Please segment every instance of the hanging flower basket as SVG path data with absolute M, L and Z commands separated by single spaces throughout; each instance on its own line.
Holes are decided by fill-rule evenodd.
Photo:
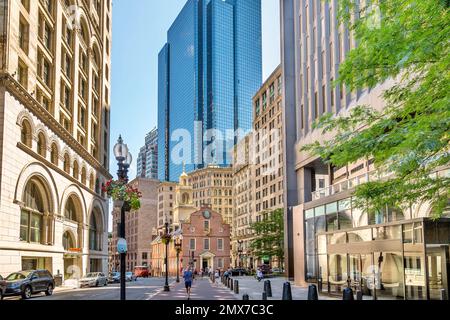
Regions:
M 141 208 L 140 198 L 142 198 L 142 193 L 136 188 L 130 186 L 123 180 L 109 180 L 102 188 L 104 192 L 106 192 L 109 198 L 111 198 L 115 201 L 123 201 L 127 202 L 132 210 L 137 210 Z

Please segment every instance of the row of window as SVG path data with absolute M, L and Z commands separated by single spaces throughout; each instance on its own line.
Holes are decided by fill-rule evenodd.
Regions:
M 204 238 L 202 242 L 203 245 L 202 248 L 198 248 L 198 250 L 209 250 L 211 249 L 210 244 L 210 240 L 212 240 L 208 238 Z M 194 251 L 197 250 L 197 239 L 189 239 L 189 249 Z M 222 251 L 224 250 L 224 239 L 220 238 L 218 239 L 217 240 L 217 250 Z

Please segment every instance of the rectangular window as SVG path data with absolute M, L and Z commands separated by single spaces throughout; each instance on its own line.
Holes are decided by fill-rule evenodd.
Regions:
M 189 241 L 190 247 L 189 246 L 190 250 L 196 250 L 196 240 L 194 239 L 190 239 L 190 243 Z
M 203 249 L 206 250 L 210 250 L 210 239 L 204 239 L 203 245 L 204 243 Z
M 217 249 L 221 251 L 223 250 L 223 239 L 219 238 L 221 239 L 217 239 Z
M 205 220 L 204 223 L 204 229 L 205 231 L 209 231 L 210 229 L 210 224 L 209 220 Z M 215 201 L 217 200 L 216 198 Z

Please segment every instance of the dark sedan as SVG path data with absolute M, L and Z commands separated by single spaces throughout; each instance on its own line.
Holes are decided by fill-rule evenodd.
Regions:
M 7 286 L 5 296 L 22 296 L 22 299 L 30 299 L 33 294 L 44 292 L 48 296 L 52 295 L 55 285 L 54 280 L 51 274 L 46 270 L 34 270 L 32 271 L 22 271 L 13 273 L 6 278 Z
M 6 291 L 7 286 L 7 282 L 1 277 L 3 276 L 0 276 L 0 300 L 3 300 L 4 295 Z

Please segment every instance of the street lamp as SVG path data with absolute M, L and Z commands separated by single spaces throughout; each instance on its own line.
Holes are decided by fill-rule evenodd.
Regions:
M 181 235 L 175 239 L 175 243 L 174 244 L 177 256 L 177 275 L 176 282 L 178 283 L 180 282 L 179 275 L 179 255 L 182 250 L 182 237 Z
M 118 170 L 117 174 L 119 180 L 122 180 L 128 183 L 128 170 L 130 166 L 132 161 L 132 157 L 127 145 L 123 143 L 123 139 L 120 135 L 118 141 L 114 148 L 114 155 L 118 163 Z M 126 252 L 122 252 L 120 255 L 120 299 L 122 300 L 126 300 L 126 285 L 125 281 L 126 265 Z M 121 239 L 125 239 L 125 212 L 130 211 L 130 204 L 124 201 L 121 207 L 120 232 L 119 236 Z
M 162 238 L 164 241 L 166 249 L 165 254 L 165 282 L 164 291 L 169 293 L 170 289 L 168 282 L 168 251 L 169 243 L 171 239 L 171 236 L 169 232 L 169 224 L 167 221 L 165 224 L 165 232 Z

